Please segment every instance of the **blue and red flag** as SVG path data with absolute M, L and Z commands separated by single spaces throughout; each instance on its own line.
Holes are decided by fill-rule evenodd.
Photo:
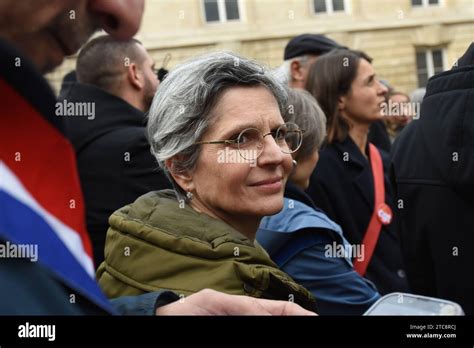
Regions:
M 55 100 L 46 82 L 41 83 L 48 91 L 35 91 L 38 96 L 44 95 L 47 100 L 31 101 L 31 95 L 26 95 L 12 86 L 11 74 L 16 74 L 22 84 L 28 87 L 29 81 L 21 81 L 25 75 L 32 77 L 21 68 L 0 78 L 0 143 L 0 238 L 18 244 L 36 244 L 38 248 L 38 261 L 65 284 L 103 309 L 110 311 L 110 305 L 95 281 L 91 242 L 86 231 L 84 206 L 73 148 L 62 132 L 53 112 Z

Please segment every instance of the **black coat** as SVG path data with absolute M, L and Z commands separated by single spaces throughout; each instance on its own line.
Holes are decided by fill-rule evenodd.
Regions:
M 393 147 L 393 163 L 398 195 L 403 200 L 404 208 L 400 210 L 401 214 L 400 231 L 408 279 L 413 291 L 420 294 L 450 299 L 460 303 L 467 314 L 474 315 L 474 251 L 474 169 L 474 43 L 456 69 L 439 74 L 429 80 L 426 94 L 422 103 L 420 119 L 412 122 L 402 132 Z M 464 60 L 468 65 L 462 67 Z
M 326 145 L 321 149 L 319 162 L 311 177 L 310 184 L 307 192 L 317 206 L 325 212 L 330 218 L 341 226 L 347 240 L 352 244 L 361 244 L 373 212 L 374 198 L 373 179 L 370 164 L 349 136 L 347 136 L 344 142 L 336 142 Z M 367 270 L 366 277 L 374 283 L 381 294 L 408 290 L 396 226 L 397 220 L 395 215 L 391 224 L 387 226 L 383 226 L 372 258 Z M 385 189 L 386 202 L 396 214 L 391 187 L 386 174 L 385 181 Z M 384 169 L 389 167 L 388 157 L 381 150 L 384 163 Z
M 123 100 L 93 86 L 78 83 L 74 83 L 67 86 L 66 90 L 61 93 L 59 101 L 76 102 L 95 102 L 95 118 L 91 119 L 79 116 L 73 116 L 63 117 L 66 133 L 73 145 L 76 153 L 79 173 L 85 199 L 87 224 L 93 247 L 96 266 L 104 260 L 104 250 L 105 238 L 108 227 L 108 218 L 114 211 L 134 201 L 140 196 L 150 191 L 172 187 L 165 175 L 158 168 L 158 164 L 150 152 L 150 147 L 145 135 L 145 127 L 146 121 L 144 113 L 129 104 Z
M 384 121 L 380 120 L 373 123 L 371 125 L 368 136 L 368 141 L 388 153 L 391 151 L 391 143 L 389 135 Z

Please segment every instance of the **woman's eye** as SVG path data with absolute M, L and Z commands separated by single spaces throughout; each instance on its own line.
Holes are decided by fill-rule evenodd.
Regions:
M 278 140 L 284 140 L 286 138 L 286 134 L 287 134 L 286 130 L 281 130 L 277 132 L 272 132 L 275 139 Z
M 234 135 L 230 137 L 229 136 L 229 140 L 236 142 L 238 142 L 239 138 L 239 134 L 236 134 Z
M 250 138 L 246 135 L 241 135 L 239 139 L 238 138 L 238 143 L 240 144 L 244 144 L 249 142 L 250 140 Z

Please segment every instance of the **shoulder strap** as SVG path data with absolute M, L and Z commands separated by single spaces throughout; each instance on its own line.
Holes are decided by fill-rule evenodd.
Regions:
M 389 206 L 385 202 L 384 170 L 381 156 L 377 148 L 373 144 L 369 143 L 370 159 L 374 185 L 374 192 L 375 196 L 374 203 L 374 209 L 367 229 L 362 242 L 365 248 L 365 256 L 362 261 L 358 259 L 353 260 L 354 268 L 361 276 L 364 276 L 371 259 L 381 231 L 382 225 L 386 225 L 390 224 L 392 217 L 392 212 Z

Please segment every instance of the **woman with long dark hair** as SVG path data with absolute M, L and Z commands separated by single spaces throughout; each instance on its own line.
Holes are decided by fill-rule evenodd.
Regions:
M 310 69 L 307 90 L 316 98 L 327 117 L 327 142 L 320 152 L 320 159 L 317 169 L 313 172 L 307 192 L 317 205 L 333 220 L 340 225 L 348 241 L 362 250 L 364 257 L 354 260 L 354 267 L 358 273 L 373 281 L 381 294 L 397 291 L 407 291 L 407 283 L 402 261 L 400 246 L 394 213 L 397 208 L 387 175 L 388 163 L 388 156 L 367 141 L 370 124 L 382 119 L 382 105 L 387 89 L 377 79 L 369 56 L 362 52 L 344 49 L 337 49 L 319 58 Z

